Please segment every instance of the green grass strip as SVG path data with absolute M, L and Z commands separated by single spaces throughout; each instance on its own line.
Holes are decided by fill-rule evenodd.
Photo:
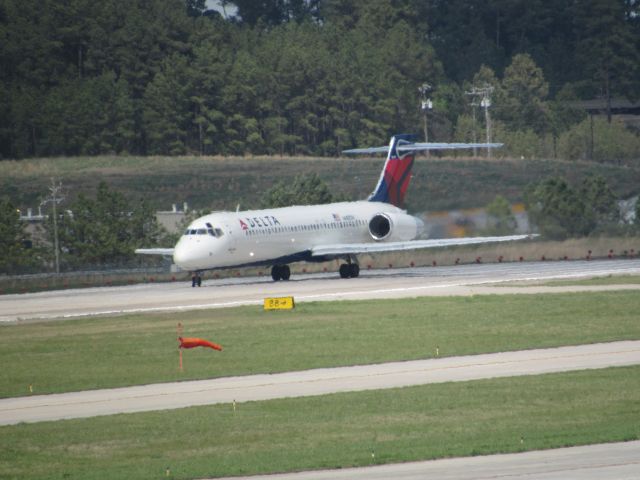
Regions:
M 303 303 L 292 312 L 264 312 L 259 306 L 168 314 L 155 314 L 41 323 L 0 327 L 0 397 L 29 395 L 29 385 L 38 394 L 181 380 L 288 371 L 435 357 L 437 347 L 441 356 L 464 355 L 640 338 L 640 323 L 636 314 L 640 309 L 640 295 L 636 292 L 602 292 L 598 293 L 423 298 L 391 300 Z M 207 348 L 184 351 L 184 373 L 179 373 L 176 328 L 178 321 L 184 324 L 184 336 L 201 337 L 223 345 L 224 352 L 215 352 Z
M 239 404 L 235 413 L 231 405 L 196 407 L 178 410 L 0 427 L 0 477 L 27 479 L 134 479 L 164 478 L 168 466 L 171 478 L 180 479 L 346 467 L 450 457 L 524 451 L 594 443 L 640 439 L 640 366 L 628 367 L 423 386 L 408 388 Z

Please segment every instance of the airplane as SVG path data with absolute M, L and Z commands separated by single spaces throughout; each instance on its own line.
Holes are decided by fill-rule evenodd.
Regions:
M 201 286 L 201 273 L 208 270 L 265 265 L 271 267 L 271 276 L 274 281 L 289 280 L 291 274 L 289 264 L 295 262 L 323 262 L 336 259 L 344 260 L 339 269 L 340 278 L 354 278 L 360 276 L 357 255 L 374 253 L 471 244 L 522 240 L 532 236 L 526 235 L 417 240 L 424 232 L 424 223 L 401 208 L 411 177 L 411 171 L 417 151 L 477 148 L 497 148 L 503 144 L 445 143 L 416 143 L 412 141 L 413 135 L 400 134 L 392 136 L 388 146 L 344 150 L 345 154 L 367 154 L 388 152 L 377 186 L 367 200 L 304 206 L 300 205 L 259 210 L 213 212 L 193 221 L 173 248 L 159 248 L 137 249 L 134 253 L 172 256 L 174 264 L 183 270 L 192 272 L 192 286 Z

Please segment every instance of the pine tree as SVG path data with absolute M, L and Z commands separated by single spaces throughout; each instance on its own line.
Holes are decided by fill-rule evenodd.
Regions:
M 611 103 L 614 95 L 633 97 L 640 95 L 640 83 L 637 79 L 640 75 L 640 57 L 638 32 L 632 30 L 632 20 L 626 16 L 625 2 L 621 0 L 586 0 L 576 3 L 574 9 L 576 34 L 578 38 L 577 53 L 583 67 L 584 79 L 583 83 L 588 87 L 592 96 L 599 92 L 603 92 L 606 102 L 607 121 L 611 122 Z
M 505 71 L 497 101 L 499 105 L 498 110 L 499 118 L 505 122 L 509 129 L 522 131 L 530 128 L 539 133 L 543 132 L 547 127 L 548 119 L 548 107 L 546 100 L 548 93 L 548 84 L 545 80 L 542 70 L 535 64 L 529 55 L 520 54 L 513 57 L 512 61 Z
M 185 57 L 178 55 L 173 55 L 163 62 L 162 70 L 156 75 L 145 91 L 144 102 L 144 125 L 149 141 L 149 153 L 173 154 L 184 154 L 188 148 L 188 136 L 193 125 L 193 110 L 190 100 L 194 94 L 189 71 L 190 67 Z

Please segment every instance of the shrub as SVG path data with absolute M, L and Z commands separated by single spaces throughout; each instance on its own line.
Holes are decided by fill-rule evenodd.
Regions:
M 591 155 L 591 119 L 587 118 L 582 122 L 572 127 L 567 131 L 560 135 L 558 142 L 558 150 L 561 158 L 576 160 L 591 160 L 608 163 L 627 164 L 630 160 L 640 158 L 640 137 L 625 127 L 624 123 L 619 120 L 613 120 L 610 124 L 603 118 L 593 118 L 593 151 Z

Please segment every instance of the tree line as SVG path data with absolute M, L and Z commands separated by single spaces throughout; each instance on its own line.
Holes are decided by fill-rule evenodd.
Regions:
M 227 17 L 207 9 L 204 0 L 66 0 L 1 0 L 0 5 L 0 158 L 110 154 L 300 154 L 333 155 L 348 147 L 379 144 L 391 133 L 418 130 L 421 120 L 417 87 L 426 81 L 434 86 L 429 137 L 442 141 L 472 137 L 472 108 L 465 92 L 474 85 L 493 85 L 494 138 L 507 142 L 510 154 L 561 154 L 570 158 L 629 159 L 640 151 L 637 135 L 618 125 L 596 125 L 611 146 L 630 145 L 623 151 L 583 149 L 584 116 L 570 106 L 573 99 L 636 97 L 640 94 L 640 3 L 633 0 L 560 0 L 553 2 L 522 0 L 413 0 L 369 2 L 365 0 L 226 0 L 221 4 L 233 14 Z M 480 116 L 476 128 L 484 127 Z

